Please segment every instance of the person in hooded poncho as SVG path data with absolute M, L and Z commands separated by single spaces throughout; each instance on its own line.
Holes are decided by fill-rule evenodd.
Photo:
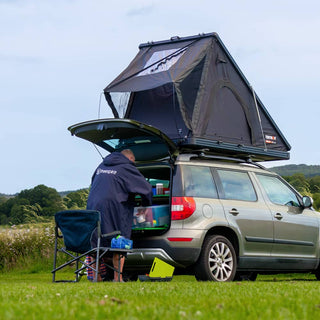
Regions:
M 87 203 L 87 209 L 100 211 L 101 217 L 101 230 L 103 235 L 115 231 L 120 231 L 122 236 L 130 239 L 133 220 L 133 212 L 135 204 L 134 199 L 136 194 L 140 195 L 142 199 L 142 206 L 147 206 L 152 204 L 152 187 L 134 165 L 135 157 L 131 150 L 127 149 L 120 152 L 115 152 L 105 157 L 102 163 L 98 166 L 93 175 Z M 118 262 L 119 256 L 115 254 L 113 258 L 114 267 Z M 92 240 L 92 245 L 96 246 L 96 239 L 94 236 Z M 102 245 L 109 247 L 110 243 L 103 242 Z M 124 257 L 121 262 L 121 272 L 122 270 L 124 261 Z M 118 279 L 118 273 L 115 272 L 114 279 Z M 119 279 L 122 281 L 122 274 Z

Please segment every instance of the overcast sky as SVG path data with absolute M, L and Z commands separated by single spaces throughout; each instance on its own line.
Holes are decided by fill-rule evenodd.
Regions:
M 271 0 L 265 1 L 249 0 L 209 1 L 167 0 L 37 0 L 0 0 L 0 144 L 1 148 L 0 165 L 0 193 L 11 194 L 43 184 L 61 191 L 89 187 L 92 172 L 102 159 L 91 144 L 70 135 L 67 127 L 78 122 L 97 118 L 101 91 L 129 64 L 138 51 L 138 44 L 150 41 L 166 40 L 173 36 L 189 36 L 201 33 L 217 32 L 242 71 L 292 147 L 290 160 L 272 163 L 270 165 L 301 164 L 320 164 L 319 130 L 320 126 L 319 96 L 320 86 L 320 2 L 316 0 Z M 104 98 L 101 103 L 101 117 L 112 117 Z

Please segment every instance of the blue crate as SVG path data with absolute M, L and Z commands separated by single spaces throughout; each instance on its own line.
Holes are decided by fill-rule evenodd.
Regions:
M 122 236 L 117 236 L 116 238 L 112 238 L 111 243 L 111 248 L 124 249 L 132 249 L 133 241 Z

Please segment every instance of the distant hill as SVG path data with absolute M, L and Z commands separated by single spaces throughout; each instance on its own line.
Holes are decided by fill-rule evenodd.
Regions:
M 62 198 L 66 196 L 68 194 L 72 192 L 74 192 L 87 189 L 89 188 L 82 188 L 80 189 L 74 190 L 62 191 L 58 192 Z M 18 195 L 18 193 L 14 194 L 8 194 L 0 193 L 0 197 L 3 197 L 8 199 L 14 197 Z
M 320 165 L 312 165 L 300 164 L 298 165 L 292 164 L 290 165 L 278 166 L 269 168 L 269 170 L 273 171 L 282 176 L 291 176 L 296 173 L 301 173 L 306 177 L 320 176 Z
M 291 176 L 296 173 L 302 173 L 305 177 L 309 178 L 315 176 L 320 176 L 320 165 L 312 165 L 300 164 L 298 165 L 292 164 L 289 165 L 277 166 L 269 168 L 267 169 L 274 172 L 282 176 Z M 81 189 L 65 191 L 60 191 L 59 193 L 61 197 L 63 197 L 72 192 L 75 192 L 80 190 L 87 189 L 88 188 L 83 188 Z M 0 197 L 11 198 L 16 196 L 18 194 L 8 194 L 0 193 Z
M 62 198 L 66 196 L 68 194 L 72 192 L 75 192 L 71 190 L 67 191 L 62 191 L 58 192 Z
M 70 193 L 79 191 L 89 189 L 87 188 L 83 188 L 75 190 L 64 191 L 60 191 L 58 192 L 62 198 L 66 196 L 66 195 Z
M 12 195 L 0 193 L 0 197 L 11 198 L 15 196 L 17 195 L 15 194 L 16 195 Z

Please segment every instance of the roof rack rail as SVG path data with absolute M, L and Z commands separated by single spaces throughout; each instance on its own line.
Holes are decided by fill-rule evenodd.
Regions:
M 240 163 L 244 163 L 256 166 L 260 168 L 261 169 L 267 170 L 264 166 L 258 163 L 253 161 L 250 156 L 246 157 L 236 157 L 220 155 L 212 155 L 204 152 L 208 150 L 195 150 L 189 153 L 180 153 L 178 157 L 180 159 L 178 160 L 188 161 L 196 158 L 204 160 L 218 160 L 234 162 Z

